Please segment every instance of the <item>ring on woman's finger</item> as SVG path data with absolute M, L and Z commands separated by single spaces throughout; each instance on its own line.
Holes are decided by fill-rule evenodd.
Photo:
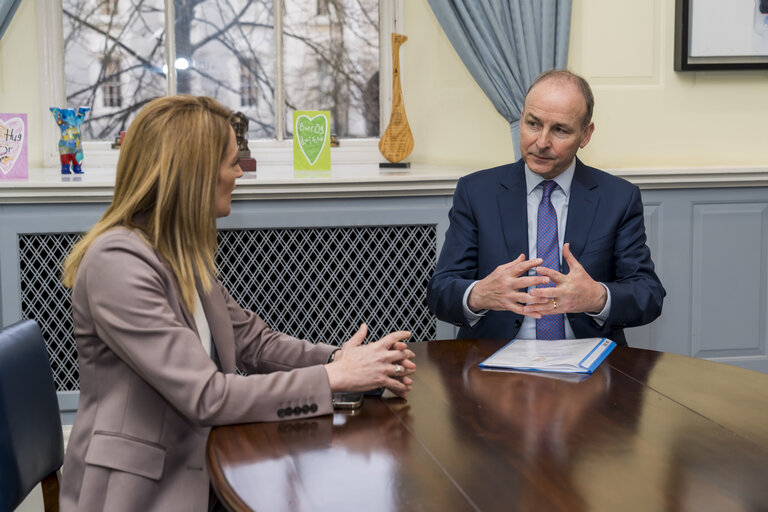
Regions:
M 552 301 L 553 309 L 557 309 L 557 304 L 556 299 L 553 298 Z
M 404 368 L 402 365 L 398 364 L 396 364 L 395 367 L 395 377 L 399 377 L 403 374 L 404 370 Z

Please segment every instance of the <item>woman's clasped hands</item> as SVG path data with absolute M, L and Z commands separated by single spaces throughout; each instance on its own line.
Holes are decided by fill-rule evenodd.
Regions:
M 368 331 L 367 324 L 362 324 L 357 332 L 336 352 L 332 362 L 325 365 L 332 391 L 365 391 L 382 386 L 401 398 L 411 389 L 413 382 L 408 376 L 415 372 L 414 354 L 403 340 L 410 337 L 411 333 L 407 331 L 399 331 L 393 332 L 374 342 L 363 344 Z

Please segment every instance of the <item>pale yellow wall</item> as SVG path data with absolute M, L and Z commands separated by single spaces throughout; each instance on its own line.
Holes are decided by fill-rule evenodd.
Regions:
M 588 163 L 609 169 L 646 167 L 661 168 L 712 166 L 768 166 L 768 72 L 717 72 L 677 73 L 673 71 L 674 0 L 648 0 L 641 2 L 606 0 L 574 0 L 569 67 L 587 78 L 594 87 L 596 134 L 581 155 Z M 425 0 L 403 0 L 404 30 L 410 40 L 400 48 L 405 104 L 416 145 L 410 160 L 415 163 L 456 165 L 479 169 L 515 159 L 509 129 L 468 73 L 440 28 Z M 21 6 L 0 44 L 0 112 L 25 112 L 29 115 L 30 166 L 42 166 L 42 133 L 40 128 L 44 115 L 40 101 L 40 75 L 35 1 L 27 0 Z
M 21 2 L 11 23 L 0 41 L 0 113 L 26 113 L 28 117 L 29 167 L 41 167 L 43 163 L 41 119 L 42 115 L 40 101 L 40 69 L 38 51 L 37 23 L 35 1 L 28 0 Z
M 674 38 L 674 0 L 645 0 L 641 2 L 622 0 L 573 0 L 569 68 L 587 78 L 593 87 L 596 99 L 595 117 L 596 133 L 580 156 L 590 164 L 608 169 L 648 167 L 663 168 L 714 166 L 768 166 L 768 72 L 673 72 Z M 425 0 L 405 0 L 405 32 L 410 38 L 402 48 L 405 105 L 415 138 L 414 161 L 438 164 L 454 163 L 471 167 L 485 167 L 512 160 L 511 138 L 506 124 L 471 78 L 445 36 Z
M 407 158 L 413 162 L 477 168 L 507 163 L 515 158 L 509 125 L 498 113 L 466 69 L 442 30 L 426 0 L 404 0 L 404 30 L 409 39 L 401 48 L 401 64 L 405 107 L 415 142 L 413 154 Z
M 607 168 L 723 166 L 768 166 L 768 139 L 764 136 L 768 119 L 768 71 L 734 72 L 677 72 L 673 71 L 674 53 L 674 0 L 646 0 L 639 2 L 608 0 L 574 0 L 569 65 L 592 83 L 596 98 L 595 120 L 596 132 L 583 155 L 585 161 Z
M 405 107 L 415 142 L 414 150 L 408 160 L 420 163 L 480 168 L 503 164 L 516 159 L 509 124 L 500 116 L 466 69 L 442 30 L 426 0 L 404 0 L 404 30 L 409 39 L 401 48 L 401 62 Z

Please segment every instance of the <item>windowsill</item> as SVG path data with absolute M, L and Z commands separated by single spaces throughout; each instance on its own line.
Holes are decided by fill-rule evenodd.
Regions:
M 286 199 L 301 199 L 443 195 L 452 196 L 457 179 L 475 169 L 414 165 L 407 169 L 397 170 L 379 169 L 377 164 L 339 164 L 332 167 L 331 176 L 327 178 L 294 178 L 291 166 L 274 166 L 252 173 L 244 173 L 243 177 L 237 180 L 233 200 L 259 199 L 263 200 Z M 84 163 L 85 172 L 80 175 L 61 175 L 59 168 L 31 169 L 27 180 L 0 180 L 0 203 L 56 203 L 111 202 L 115 178 L 114 168 L 100 167 L 90 167 Z
M 245 174 L 238 181 L 233 196 L 234 200 L 253 199 L 293 199 L 443 195 L 452 195 L 457 179 L 475 169 L 446 166 L 413 165 L 405 169 L 379 169 L 379 162 L 385 161 L 378 149 L 378 139 L 342 139 L 340 147 L 331 147 L 331 177 L 315 178 L 294 178 L 293 163 L 293 140 L 279 141 L 260 140 L 248 142 L 251 153 L 257 160 L 257 172 Z M 86 141 L 84 145 L 85 160 L 83 164 L 84 175 L 61 175 L 58 167 L 31 169 L 29 180 L 0 181 L 0 203 L 22 203 L 111 202 L 115 176 L 115 170 L 119 151 L 110 148 L 110 143 Z
M 256 173 L 246 173 L 238 181 L 232 197 L 236 200 L 250 200 L 401 197 L 414 196 L 452 196 L 458 178 L 478 169 L 446 166 L 415 165 L 403 170 L 379 169 L 377 163 L 332 163 L 331 177 L 325 178 L 294 178 L 291 164 L 265 164 L 260 159 Z M 27 180 L 0 180 L 0 204 L 19 203 L 60 203 L 111 202 L 115 178 L 114 167 L 93 167 L 86 161 L 84 175 L 61 175 L 59 168 L 31 169 Z M 632 182 L 644 189 L 759 187 L 768 186 L 768 167 L 751 167 L 717 168 L 704 167 L 677 169 L 618 169 L 611 172 Z

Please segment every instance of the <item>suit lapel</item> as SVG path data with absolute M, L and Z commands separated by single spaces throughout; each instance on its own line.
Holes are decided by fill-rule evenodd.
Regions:
M 497 201 L 504 238 L 511 260 L 516 258 L 523 252 L 528 257 L 527 207 L 526 188 L 523 162 L 520 160 L 511 166 L 509 170 L 500 181 L 500 190 L 497 196 Z
M 209 294 L 205 294 L 198 283 L 197 289 L 211 332 L 212 343 L 214 344 L 221 368 L 226 373 L 233 373 L 235 370 L 234 333 L 224 300 L 215 300 L 217 293 L 215 289 Z
M 595 217 L 599 201 L 598 184 L 589 176 L 581 162 L 577 159 L 570 195 L 564 242 L 570 243 L 571 252 L 578 261 L 585 248 L 586 241 Z M 563 259 L 562 272 L 566 273 L 570 270 Z

